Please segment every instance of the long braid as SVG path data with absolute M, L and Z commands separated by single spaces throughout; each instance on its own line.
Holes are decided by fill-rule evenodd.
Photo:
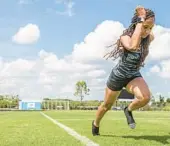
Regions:
M 106 56 L 106 59 L 112 58 L 112 60 L 115 60 L 121 56 L 124 50 L 124 49 L 120 48 L 124 46 L 121 45 L 120 39 L 121 38 L 119 38 L 116 43 L 109 46 L 107 47 L 112 47 L 116 45 L 115 49 L 114 49 L 110 52 L 104 55 L 104 59 Z M 142 40 L 141 45 L 140 43 L 140 47 L 143 47 L 143 49 L 141 49 L 141 60 L 139 64 L 139 68 L 140 66 L 144 66 L 144 63 L 143 63 L 145 59 L 149 52 L 148 48 L 149 46 L 149 41 L 150 37 L 149 36 L 143 39 Z M 135 12 L 133 17 L 131 21 L 131 25 L 125 30 L 124 30 L 122 35 L 120 37 L 125 35 L 129 35 L 130 37 L 132 36 L 135 29 L 136 23 L 137 25 L 138 16 L 136 12 Z M 151 18 L 149 17 L 154 17 L 155 15 L 153 11 L 149 9 L 145 9 L 146 11 L 146 19 Z
M 105 58 L 108 54 L 108 57 L 106 59 L 112 58 L 112 60 L 116 60 L 123 52 L 123 51 L 124 50 L 119 48 L 122 47 L 120 40 L 119 38 L 116 43 L 106 47 L 109 47 L 107 48 L 112 47 L 116 45 L 116 48 L 114 49 L 110 52 L 104 55 L 106 56 L 104 56 Z M 123 33 L 120 37 L 124 35 L 130 35 L 131 36 L 134 30 L 135 29 L 133 24 L 131 24 L 128 29 L 124 30 Z

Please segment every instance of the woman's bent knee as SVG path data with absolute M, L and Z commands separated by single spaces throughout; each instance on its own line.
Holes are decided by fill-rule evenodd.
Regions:
M 151 99 L 151 94 L 150 93 L 146 93 L 141 96 L 137 97 L 139 101 L 140 100 L 142 103 L 147 104 Z
M 144 100 L 147 102 L 149 102 L 151 98 L 151 94 L 149 92 L 144 94 L 143 93 Z
M 114 103 L 105 103 L 105 101 L 102 105 L 102 108 L 106 111 L 110 110 L 113 104 Z

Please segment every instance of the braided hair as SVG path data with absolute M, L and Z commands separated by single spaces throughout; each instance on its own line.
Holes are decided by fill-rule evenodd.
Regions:
M 122 55 L 124 50 L 119 48 L 124 47 L 121 44 L 120 39 L 121 38 L 119 38 L 116 43 L 109 46 L 107 47 L 114 47 L 112 46 L 116 45 L 115 49 L 110 52 L 106 54 L 105 55 L 106 59 L 111 58 L 113 59 L 111 60 L 115 60 Z M 141 66 L 144 66 L 144 63 L 143 63 L 145 59 L 149 52 L 148 48 L 149 46 L 150 40 L 150 36 L 148 35 L 147 37 L 142 39 L 140 45 L 140 47 L 142 47 L 145 49 L 141 49 L 141 59 L 139 64 L 139 68 Z M 131 37 L 133 35 L 136 25 L 138 22 L 138 16 L 136 12 L 135 12 L 133 17 L 131 21 L 131 25 L 125 30 L 124 29 L 123 34 L 119 37 L 126 35 L 130 36 Z M 145 9 L 146 11 L 146 19 L 153 17 L 155 17 L 155 15 L 153 11 L 149 9 Z M 109 57 L 106 57 L 107 56 Z

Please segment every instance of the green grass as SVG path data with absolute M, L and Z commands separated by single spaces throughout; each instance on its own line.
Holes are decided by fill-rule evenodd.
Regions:
M 39 112 L 1 112 L 0 115 L 0 146 L 66 146 L 70 145 L 74 146 L 82 146 L 82 144 L 71 136 L 66 133 L 65 131 L 58 127 L 50 121 L 42 116 Z
M 53 118 L 57 120 L 63 124 L 73 129 L 80 134 L 87 137 L 97 143 L 101 146 L 170 146 L 170 112 L 134 112 L 134 116 L 136 120 L 137 124 L 136 129 L 132 130 L 127 126 L 126 120 L 123 111 L 110 111 L 106 114 L 101 122 L 101 126 L 100 130 L 101 136 L 95 137 L 91 135 L 91 123 L 95 116 L 95 111 L 45 111 L 44 113 Z M 73 137 L 67 134 L 64 130 L 60 128 L 49 120 L 44 117 L 38 112 L 0 112 L 0 135 L 1 139 L 0 142 L 0 146 L 49 146 L 83 146 L 80 142 Z

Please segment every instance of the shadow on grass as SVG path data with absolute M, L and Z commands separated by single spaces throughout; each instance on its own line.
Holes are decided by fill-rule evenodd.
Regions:
M 160 136 L 152 135 L 138 136 L 123 136 L 109 135 L 101 135 L 99 136 L 106 137 L 113 137 L 128 138 L 138 140 L 142 140 L 140 139 L 145 140 L 149 140 L 150 142 L 150 140 L 158 142 L 164 144 L 170 144 L 168 141 L 170 139 L 170 135 L 166 135 Z

